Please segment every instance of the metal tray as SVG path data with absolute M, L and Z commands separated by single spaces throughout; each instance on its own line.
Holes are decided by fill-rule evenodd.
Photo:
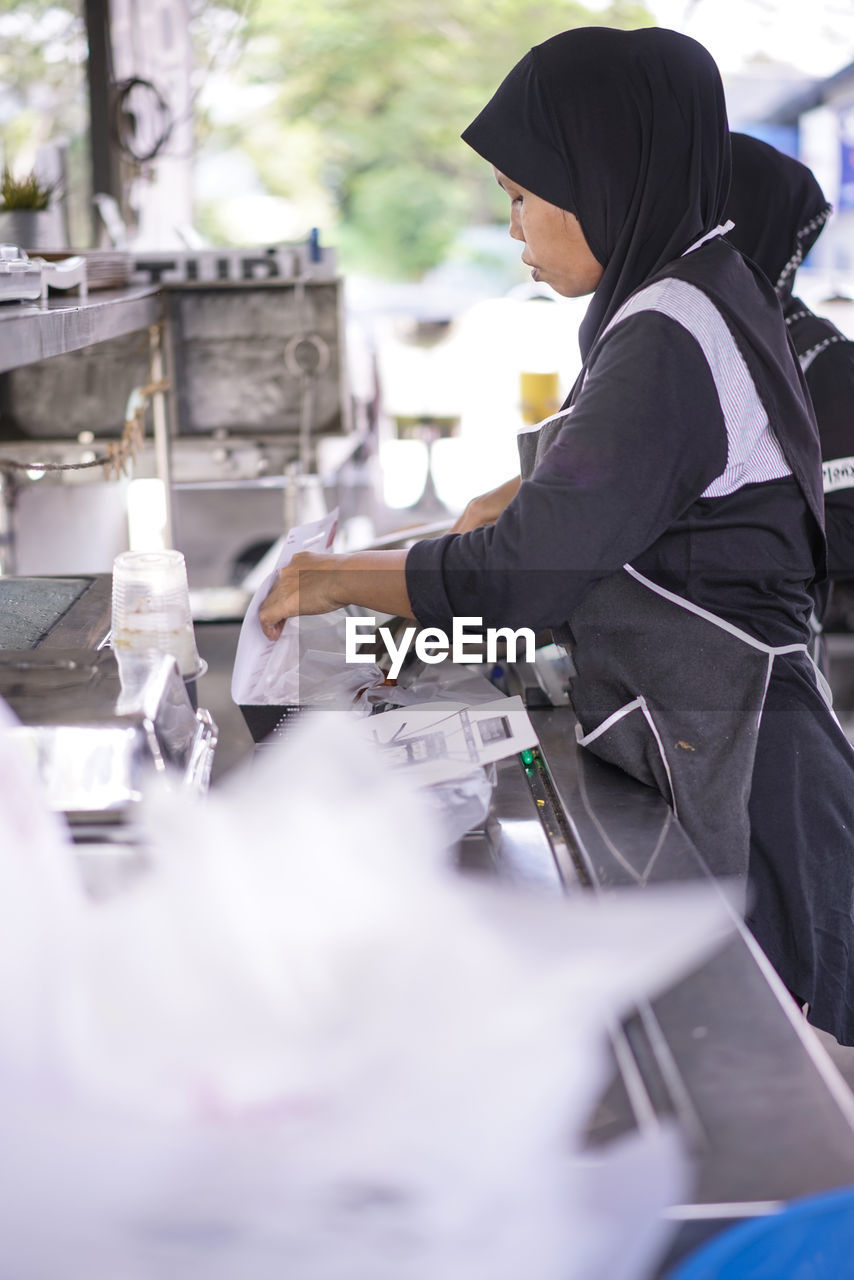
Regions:
M 217 738 L 217 728 L 207 709 L 194 710 L 173 658 L 161 654 L 131 655 L 119 664 L 112 650 L 33 650 L 0 652 L 0 693 L 22 723 L 13 731 L 35 758 L 52 808 L 65 814 L 72 823 L 132 821 L 134 811 L 154 775 L 168 773 L 182 785 L 198 791 L 207 790 Z

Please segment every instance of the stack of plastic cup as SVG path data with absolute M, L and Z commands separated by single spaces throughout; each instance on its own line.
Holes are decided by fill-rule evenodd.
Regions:
M 114 559 L 112 586 L 112 646 L 118 656 L 128 652 L 142 653 L 148 651 L 171 654 L 176 658 L 179 672 L 187 682 L 205 673 L 206 665 L 199 658 L 192 621 L 185 561 L 182 553 L 176 549 L 151 552 L 123 552 Z

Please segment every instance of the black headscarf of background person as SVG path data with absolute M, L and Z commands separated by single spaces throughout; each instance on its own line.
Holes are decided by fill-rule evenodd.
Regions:
M 796 271 L 819 236 L 832 210 L 812 172 L 803 164 L 762 141 L 734 131 L 731 135 L 732 161 L 732 185 L 727 205 L 727 215 L 735 224 L 727 238 L 758 266 L 770 280 L 781 300 L 790 296 Z
M 463 140 L 513 182 L 576 216 L 591 251 L 605 271 L 593 295 L 579 333 L 582 358 L 586 357 L 596 337 L 626 298 L 652 274 L 722 222 L 730 179 L 729 137 L 723 88 L 717 68 L 707 50 L 690 38 L 662 28 L 621 31 L 599 27 L 586 27 L 564 32 L 531 49 L 510 72 L 485 108 L 462 134 Z

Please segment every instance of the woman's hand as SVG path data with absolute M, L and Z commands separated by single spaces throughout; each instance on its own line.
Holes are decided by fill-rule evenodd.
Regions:
M 336 573 L 340 557 L 327 553 L 301 552 L 294 555 L 287 566 L 279 571 L 276 581 L 260 608 L 259 619 L 264 634 L 271 640 L 278 639 L 285 621 L 291 617 L 327 613 L 340 607 L 348 601 L 339 600 L 335 593 Z
M 259 622 L 267 639 L 276 640 L 280 635 L 285 621 L 291 617 L 325 613 L 353 604 L 391 615 L 409 618 L 413 616 L 406 586 L 406 550 L 361 552 L 344 554 L 301 552 L 293 556 L 289 564 L 279 572 L 275 582 L 259 611 Z
M 514 478 L 493 490 L 471 500 L 449 531 L 453 533 L 463 533 L 495 522 L 518 491 L 521 481 L 520 476 Z

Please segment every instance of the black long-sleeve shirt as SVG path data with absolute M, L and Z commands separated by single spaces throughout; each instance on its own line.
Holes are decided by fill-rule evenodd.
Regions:
M 680 280 L 654 284 L 653 306 L 630 307 L 598 344 L 576 403 L 561 419 L 558 435 L 495 525 L 414 545 L 407 558 L 407 586 L 417 619 L 447 629 L 453 616 L 480 616 L 486 626 L 541 627 L 562 625 L 595 582 L 629 562 L 650 578 L 773 645 L 804 641 L 812 602 L 806 589 L 815 574 L 815 533 L 804 497 L 775 443 L 773 429 L 757 425 L 763 410 L 722 316 Z M 701 326 L 685 324 L 698 302 Z

